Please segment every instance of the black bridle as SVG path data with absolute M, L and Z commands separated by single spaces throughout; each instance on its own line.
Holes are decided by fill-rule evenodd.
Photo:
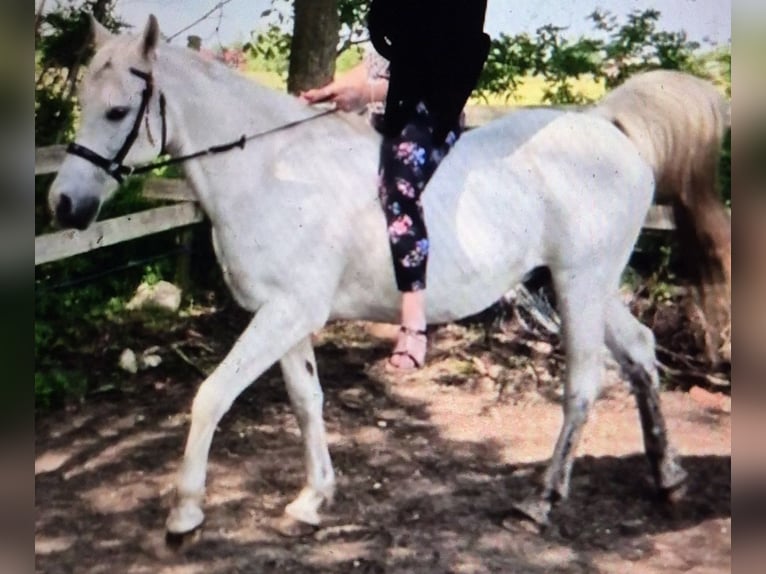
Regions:
M 123 162 L 137 138 L 141 127 L 141 123 L 147 112 L 150 101 L 154 92 L 154 83 L 152 74 L 138 70 L 130 67 L 130 72 L 144 81 L 146 85 L 142 93 L 141 103 L 134 123 L 123 144 L 115 156 L 111 160 L 90 149 L 75 142 L 70 143 L 67 148 L 67 153 L 80 157 L 101 168 L 112 177 L 121 184 L 126 176 L 137 174 L 146 173 L 158 168 L 180 163 L 206 155 L 222 153 L 236 148 L 243 149 L 248 141 L 291 128 L 337 111 L 335 108 L 249 136 L 243 135 L 236 140 L 225 144 L 214 146 L 190 154 L 153 162 L 139 166 L 127 166 Z M 161 131 L 161 148 L 160 155 L 165 155 L 167 141 L 166 102 L 164 94 L 160 93 L 159 103 L 162 124 Z
M 146 169 L 130 167 L 123 164 L 125 158 L 138 137 L 142 121 L 147 111 L 149 103 L 154 91 L 154 84 L 152 75 L 131 67 L 130 72 L 144 81 L 146 85 L 142 93 L 141 103 L 133 125 L 122 146 L 113 158 L 109 159 L 86 147 L 72 141 L 67 148 L 67 153 L 78 156 L 103 169 L 120 184 L 126 176 L 144 171 L 148 171 L 153 168 Z M 162 121 L 162 136 L 161 155 L 165 153 L 166 139 L 165 100 L 164 95 L 160 94 L 160 105 Z

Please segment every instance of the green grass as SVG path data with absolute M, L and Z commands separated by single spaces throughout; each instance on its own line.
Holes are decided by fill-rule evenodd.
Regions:
M 519 82 L 518 88 L 512 94 L 491 94 L 485 99 L 474 96 L 469 102 L 474 105 L 502 106 L 507 105 L 538 105 L 545 104 L 544 95 L 547 85 L 545 79 L 539 76 L 528 76 Z M 575 79 L 570 79 L 570 85 L 574 92 L 589 100 L 598 100 L 605 94 L 604 82 L 596 80 L 591 77 L 582 77 Z
M 267 87 L 282 91 L 286 90 L 286 81 L 276 72 L 263 71 L 247 70 L 249 71 L 242 72 L 245 76 Z
M 503 106 L 508 105 L 539 105 L 545 103 L 543 99 L 546 83 L 542 77 L 530 76 L 521 81 L 517 90 L 508 96 L 497 94 L 490 95 L 487 99 L 474 97 L 469 101 L 471 105 Z M 605 89 L 603 81 L 597 81 L 591 78 L 585 77 L 572 80 L 571 84 L 575 92 L 580 94 L 590 100 L 596 100 L 603 96 Z M 242 73 L 248 77 L 268 87 L 279 90 L 286 90 L 286 81 L 276 72 L 250 70 Z M 353 63 L 348 63 L 343 67 L 347 70 L 352 67 Z

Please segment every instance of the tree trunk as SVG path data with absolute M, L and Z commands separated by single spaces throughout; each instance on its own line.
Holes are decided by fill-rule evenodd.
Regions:
M 92 7 L 92 14 L 98 21 L 102 22 L 105 16 L 106 16 L 107 10 L 114 1 L 115 0 L 95 0 Z
M 328 83 L 334 76 L 340 28 L 338 8 L 338 0 L 295 0 L 294 9 L 294 26 L 289 65 L 288 82 L 288 91 L 293 94 Z

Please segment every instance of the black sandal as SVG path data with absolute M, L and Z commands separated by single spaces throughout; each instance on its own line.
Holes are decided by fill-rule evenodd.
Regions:
M 401 350 L 392 352 L 387 365 L 391 370 L 406 371 L 416 370 L 422 368 L 423 362 L 417 360 L 412 354 L 412 353 L 406 350 Z M 426 338 L 426 346 L 427 344 L 427 334 L 426 330 L 420 330 L 412 329 L 402 325 L 400 328 L 400 332 L 412 337 L 422 337 Z M 410 368 L 402 367 L 395 365 L 389 360 L 394 356 L 403 356 L 409 359 L 415 367 Z

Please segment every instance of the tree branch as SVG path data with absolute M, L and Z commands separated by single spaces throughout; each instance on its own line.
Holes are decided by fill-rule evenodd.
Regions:
M 233 0 L 220 0 L 217 4 L 202 16 L 190 24 L 167 38 L 167 42 L 170 42 L 177 37 L 210 17 L 213 13 L 222 8 Z
M 353 39 L 349 38 L 344 41 L 340 48 L 337 52 L 338 57 L 345 51 L 356 45 L 360 45 L 369 42 L 369 37 L 363 37 L 358 39 Z

